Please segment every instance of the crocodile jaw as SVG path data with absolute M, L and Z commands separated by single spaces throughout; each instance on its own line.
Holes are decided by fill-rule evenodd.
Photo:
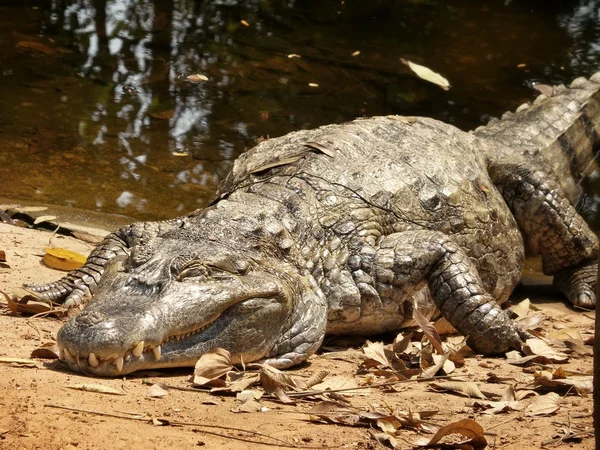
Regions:
M 237 277 L 231 279 L 198 283 L 169 281 L 158 292 L 145 286 L 133 285 L 126 274 L 115 274 L 109 289 L 101 290 L 86 308 L 62 327 L 57 338 L 61 358 L 72 370 L 96 376 L 121 376 L 138 370 L 170 367 L 193 366 L 203 353 L 215 347 L 222 347 L 232 352 L 233 363 L 254 361 L 266 356 L 283 333 L 283 329 L 292 310 L 291 299 L 282 283 L 260 275 Z M 120 292 L 118 299 L 111 292 Z

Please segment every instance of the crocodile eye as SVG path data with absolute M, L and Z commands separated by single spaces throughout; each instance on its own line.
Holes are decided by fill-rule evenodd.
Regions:
M 187 278 L 206 278 L 210 276 L 209 270 L 206 266 L 199 262 L 195 261 L 187 265 L 180 270 L 176 275 L 174 279 L 177 281 L 180 281 Z

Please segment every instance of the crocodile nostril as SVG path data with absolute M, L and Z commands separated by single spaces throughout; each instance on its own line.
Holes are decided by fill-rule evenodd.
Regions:
M 77 315 L 75 319 L 78 324 L 84 326 L 91 326 L 96 325 L 102 322 L 104 322 L 109 318 L 104 314 L 97 311 L 87 311 L 83 310 L 79 315 Z

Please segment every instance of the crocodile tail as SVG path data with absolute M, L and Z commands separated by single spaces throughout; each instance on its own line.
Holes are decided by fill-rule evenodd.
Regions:
M 600 71 L 588 79 L 582 77 L 574 80 L 568 88 L 562 85 L 546 89 L 549 95 L 541 94 L 531 104 L 527 103 L 520 106 L 515 113 L 507 112 L 499 119 L 493 119 L 488 125 L 478 128 L 473 132 L 476 136 L 500 143 L 517 150 L 526 158 L 554 173 L 556 180 L 560 183 L 565 195 L 573 205 L 577 204 L 583 192 L 581 185 L 582 180 L 600 169 L 595 158 L 600 150 Z

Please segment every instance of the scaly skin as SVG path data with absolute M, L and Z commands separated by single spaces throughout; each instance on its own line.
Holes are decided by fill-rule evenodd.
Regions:
M 470 134 L 429 118 L 379 117 L 294 133 L 264 142 L 238 158 L 210 207 L 167 222 L 133 224 L 109 235 L 90 257 L 85 266 L 52 285 L 32 287 L 46 298 L 73 303 L 90 302 L 83 311 L 67 322 L 57 335 L 63 358 L 73 370 L 101 376 L 117 376 L 141 369 L 193 365 L 206 350 L 221 346 L 231 351 L 236 362 L 264 361 L 278 367 L 288 367 L 307 359 L 319 346 L 325 334 L 375 334 L 410 326 L 414 307 L 429 317 L 441 313 L 466 337 L 473 350 L 490 355 L 519 347 L 526 335 L 500 307 L 519 281 L 526 249 L 542 256 L 544 271 L 555 276 L 555 285 L 576 305 L 593 306 L 598 241 L 572 206 L 578 194 L 578 180 L 592 169 L 596 139 L 598 85 L 593 81 L 576 81 L 576 89 L 560 88 L 557 96 L 545 99 Z M 570 174 L 559 180 L 560 164 L 566 162 Z

